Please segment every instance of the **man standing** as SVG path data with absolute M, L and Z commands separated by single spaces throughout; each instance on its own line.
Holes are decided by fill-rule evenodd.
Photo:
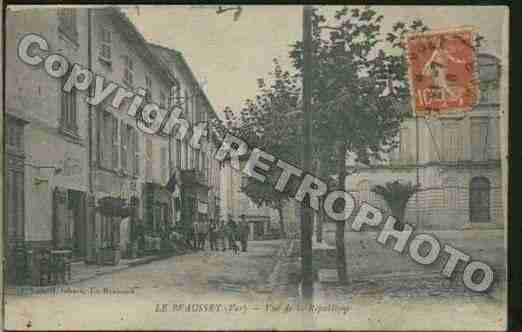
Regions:
M 206 237 L 207 235 L 208 229 L 208 225 L 206 221 L 202 220 L 200 220 L 200 225 L 199 230 L 200 232 L 198 238 L 199 236 L 199 249 L 204 250 L 205 248 Z
M 217 234 L 220 245 L 220 246 L 222 249 L 222 251 L 226 251 L 225 229 L 225 225 L 224 220 L 221 220 L 218 225 L 218 230 Z
M 235 222 L 231 219 L 230 218 L 225 226 L 225 235 L 228 241 L 228 249 L 233 251 L 236 246 L 236 226 L 237 226 Z
M 210 250 L 213 251 L 218 250 L 217 247 L 217 226 L 215 222 L 213 220 L 210 224 L 209 229 L 209 234 Z
M 249 232 L 249 225 L 247 221 L 245 219 L 245 215 L 241 215 L 241 221 L 240 226 L 239 235 L 241 246 L 241 250 L 244 252 L 248 251 L 247 250 Z
M 199 221 L 195 221 L 193 224 L 193 228 L 192 230 L 194 245 L 194 249 L 198 250 L 199 248 L 199 241 L 200 225 Z

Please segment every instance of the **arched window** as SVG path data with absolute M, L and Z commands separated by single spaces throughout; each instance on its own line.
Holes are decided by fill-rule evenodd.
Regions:
M 470 217 L 470 222 L 475 223 L 490 222 L 490 214 L 489 210 L 490 206 L 490 183 L 488 179 L 484 177 L 474 177 L 470 183 L 469 201 Z

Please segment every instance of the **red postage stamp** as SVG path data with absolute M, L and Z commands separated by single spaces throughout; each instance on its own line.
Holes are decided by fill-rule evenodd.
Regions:
M 469 111 L 477 98 L 477 89 L 475 69 L 475 53 L 473 45 L 473 28 L 460 28 L 456 29 L 415 34 L 407 36 L 407 54 L 409 65 L 410 86 L 413 112 L 417 115 L 422 115 L 433 112 L 438 113 L 452 111 Z

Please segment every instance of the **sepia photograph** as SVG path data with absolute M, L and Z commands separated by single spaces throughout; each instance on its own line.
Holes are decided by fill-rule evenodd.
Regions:
M 323 5 L 166 5 L 9 5 L 4 6 L 3 53 L 3 330 L 301 330 L 320 331 L 469 330 L 494 331 L 507 329 L 507 257 L 509 152 L 510 8 L 506 5 L 459 6 Z

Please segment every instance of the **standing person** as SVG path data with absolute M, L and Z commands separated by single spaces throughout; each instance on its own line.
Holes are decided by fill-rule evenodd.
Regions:
M 225 226 L 225 235 L 228 241 L 228 249 L 233 251 L 236 247 L 237 249 L 236 240 L 236 223 L 231 219 L 229 219 L 229 220 Z
M 199 248 L 199 232 L 200 226 L 199 221 L 195 221 L 193 224 L 192 234 L 194 245 L 194 247 L 197 251 Z
M 206 238 L 208 231 L 208 225 L 206 221 L 202 220 L 200 220 L 199 239 L 199 249 L 204 250 L 205 250 L 205 246 Z
M 241 222 L 239 228 L 239 237 L 241 245 L 241 250 L 244 252 L 248 251 L 247 250 L 249 232 L 249 225 L 247 221 L 245 219 L 245 215 L 241 215 Z
M 222 220 L 219 222 L 218 229 L 218 237 L 220 245 L 222 249 L 222 251 L 226 251 L 225 232 L 225 225 L 224 220 Z
M 209 234 L 210 250 L 213 251 L 218 250 L 217 247 L 217 226 L 215 222 L 213 220 L 210 224 L 209 229 Z

